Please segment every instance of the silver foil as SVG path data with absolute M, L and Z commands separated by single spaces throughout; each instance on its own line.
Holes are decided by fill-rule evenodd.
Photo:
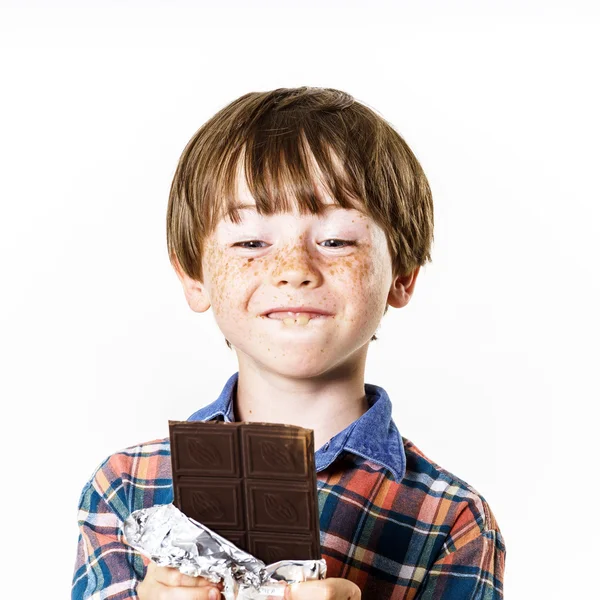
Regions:
M 200 523 L 186 516 L 171 503 L 134 511 L 126 520 L 123 527 L 127 543 L 160 566 L 174 567 L 186 575 L 203 577 L 214 583 L 224 582 L 223 594 L 226 600 L 265 600 L 270 597 L 282 597 L 287 584 L 326 578 L 326 564 L 324 560 L 282 561 L 268 565 L 238 547 Z

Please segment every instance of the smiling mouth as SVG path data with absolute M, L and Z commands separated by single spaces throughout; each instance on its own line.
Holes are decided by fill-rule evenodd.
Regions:
M 304 326 L 308 324 L 312 320 L 325 318 L 327 315 L 315 313 L 294 313 L 281 311 L 281 312 L 270 313 L 263 318 L 270 318 L 268 319 L 282 321 L 284 325 L 289 326 L 297 325 Z

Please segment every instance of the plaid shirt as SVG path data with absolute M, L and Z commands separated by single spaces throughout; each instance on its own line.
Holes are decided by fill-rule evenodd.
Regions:
M 472 487 L 431 461 L 408 439 L 401 437 L 391 417 L 391 402 L 383 387 L 364 384 L 371 409 L 315 452 L 318 487 L 322 556 L 327 562 L 327 577 L 342 577 L 357 583 L 364 600 L 498 600 L 503 598 L 505 546 L 498 524 L 485 499 Z M 113 454 L 102 463 L 84 487 L 79 502 L 79 536 L 72 590 L 72 600 L 92 600 L 137 598 L 136 585 L 144 578 L 148 560 L 125 543 L 122 527 L 124 521 L 133 510 L 173 502 L 169 438 L 144 443 Z M 189 420 L 234 420 L 233 399 L 238 377 L 237 372 L 229 380 L 216 401 L 192 415 Z

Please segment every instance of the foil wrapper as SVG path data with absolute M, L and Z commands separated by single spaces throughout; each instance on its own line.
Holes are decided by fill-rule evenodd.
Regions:
M 224 582 L 223 594 L 226 600 L 264 600 L 275 597 L 283 597 L 285 587 L 289 584 L 315 579 L 323 579 L 326 575 L 326 564 L 324 560 L 282 561 L 268 565 L 252 555 L 242 550 L 229 541 L 200 523 L 188 517 L 172 504 L 165 504 L 135 511 L 125 520 L 123 528 L 127 543 L 139 552 L 159 565 L 177 568 L 186 575 L 203 577 L 214 583 Z

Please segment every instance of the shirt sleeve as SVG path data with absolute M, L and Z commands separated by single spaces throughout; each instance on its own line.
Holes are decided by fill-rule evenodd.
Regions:
M 454 540 L 451 536 L 445 545 L 443 552 L 428 572 L 422 593 L 418 596 L 419 600 L 502 600 L 505 559 L 505 546 L 499 529 L 476 531 L 472 530 Z
M 123 535 L 123 520 L 106 499 L 96 488 L 93 480 L 86 484 L 80 497 L 78 518 L 79 530 L 77 553 L 72 586 L 72 600 L 114 600 L 137 599 L 136 586 L 144 578 L 147 562 L 134 549 L 127 545 Z

